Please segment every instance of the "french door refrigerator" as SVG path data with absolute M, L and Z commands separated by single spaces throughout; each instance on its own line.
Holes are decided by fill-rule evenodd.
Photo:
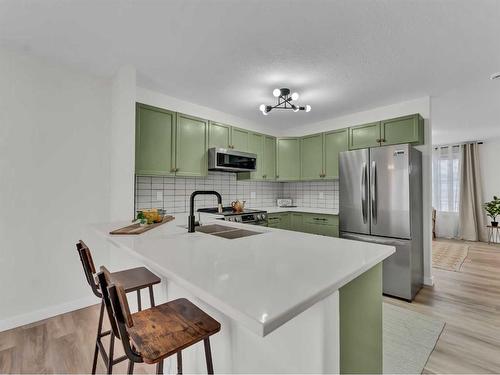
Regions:
M 410 145 L 404 144 L 341 152 L 339 156 L 339 196 L 340 238 L 390 245 L 396 247 L 396 252 L 383 262 L 383 290 L 385 294 L 411 301 L 423 284 L 422 187 L 422 170 L 421 153 Z

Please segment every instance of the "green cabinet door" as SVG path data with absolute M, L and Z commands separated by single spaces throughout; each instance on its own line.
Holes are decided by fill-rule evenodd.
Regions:
M 375 122 L 373 123 L 365 124 L 352 127 L 349 128 L 349 150 L 357 149 L 380 146 L 381 131 L 380 130 L 380 122 Z
M 176 176 L 203 176 L 207 175 L 207 139 L 208 121 L 203 119 L 178 113 L 177 118 L 176 143 Z
M 301 138 L 301 178 L 303 180 L 311 180 L 323 178 L 323 174 L 324 170 L 323 165 L 323 134 L 317 134 L 306 136 Z
M 268 180 L 276 180 L 276 137 L 266 136 L 264 138 L 264 151 L 263 164 L 262 162 L 263 168 L 263 179 Z
M 264 151 L 264 135 L 256 133 L 250 133 L 248 139 L 248 152 L 253 153 L 257 155 L 257 164 L 256 171 L 249 174 L 251 179 L 259 180 L 263 179 L 263 165 L 264 159 L 263 161 Z
M 272 213 L 268 214 L 268 226 L 273 228 L 284 229 L 288 230 L 291 226 L 290 221 L 290 213 L 288 212 L 284 212 L 282 213 Z
M 387 120 L 381 121 L 381 131 L 382 145 L 389 145 L 406 143 L 419 144 L 424 144 L 423 118 L 418 114 L 413 115 L 405 116 Z
M 175 113 L 165 110 L 141 104 L 137 104 L 136 109 L 136 133 L 135 156 L 135 172 L 139 175 L 155 175 L 168 176 L 174 174 L 174 159 L 175 155 L 174 146 L 174 137 L 176 118 Z
M 242 129 L 234 127 L 232 127 L 231 130 L 231 142 L 232 148 L 238 151 L 248 151 L 249 133 L 249 131 Z
M 300 179 L 300 138 L 277 138 L 277 150 L 276 154 L 277 158 L 277 180 L 281 181 L 298 180 Z
M 301 213 L 292 212 L 290 215 L 290 230 L 295 231 L 304 232 L 303 218 L 303 214 Z
M 208 137 L 209 143 L 209 147 L 225 148 L 229 148 L 230 144 L 231 130 L 231 126 L 215 122 L 210 121 L 209 126 L 209 133 Z
M 324 178 L 329 179 L 335 179 L 339 177 L 338 163 L 339 157 L 339 153 L 348 150 L 348 132 L 346 128 L 341 130 L 331 131 L 324 134 Z

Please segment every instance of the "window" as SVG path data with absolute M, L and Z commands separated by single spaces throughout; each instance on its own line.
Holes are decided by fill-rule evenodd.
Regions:
M 435 148 L 433 155 L 433 205 L 436 210 L 442 212 L 458 212 L 459 206 L 459 195 L 461 151 L 461 146 L 445 146 Z

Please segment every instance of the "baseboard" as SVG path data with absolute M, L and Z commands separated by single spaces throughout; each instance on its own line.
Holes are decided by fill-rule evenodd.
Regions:
M 429 286 L 433 286 L 434 284 L 434 276 L 426 277 L 428 276 L 424 277 L 424 285 Z
M 80 309 L 86 307 L 99 303 L 99 299 L 94 296 L 89 296 L 84 298 L 45 308 L 31 312 L 14 316 L 0 321 L 0 332 L 25 325 L 56 316 L 57 315 Z

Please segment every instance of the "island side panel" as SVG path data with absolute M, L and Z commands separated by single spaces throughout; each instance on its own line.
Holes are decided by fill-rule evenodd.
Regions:
M 383 369 L 382 315 L 382 263 L 380 263 L 347 284 L 339 290 L 340 316 L 340 373 L 382 373 Z

